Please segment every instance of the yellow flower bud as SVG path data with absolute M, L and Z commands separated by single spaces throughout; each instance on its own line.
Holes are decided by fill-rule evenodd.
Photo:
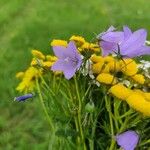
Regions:
M 114 60 L 115 59 L 111 56 L 106 56 L 105 58 L 104 56 L 104 60 L 107 64 L 109 62 L 113 62 Z
M 118 98 L 122 100 L 126 100 L 127 98 L 128 96 L 129 98 L 129 94 L 130 95 L 132 91 L 124 86 L 124 85 L 119 83 L 119 84 L 112 86 L 109 90 L 109 92 Z
M 137 93 L 134 93 L 130 95 L 127 99 L 128 100 L 126 100 L 129 105 L 134 109 L 142 113 L 146 116 L 150 116 L 150 102 L 146 101 L 146 100 L 142 95 Z
M 93 54 L 90 59 L 91 61 L 95 63 L 100 62 L 102 62 L 103 61 L 104 63 L 104 58 L 102 56 L 98 56 L 94 54 Z
M 99 45 L 91 43 L 85 42 L 81 47 L 82 51 L 86 50 L 90 50 L 95 52 L 99 52 L 100 50 Z
M 108 65 L 110 69 L 110 71 L 115 72 L 119 72 L 121 69 L 120 63 L 114 60 L 115 61 L 110 61 L 108 64 Z
M 92 69 L 93 73 L 98 74 L 100 73 L 104 65 L 104 63 L 103 62 L 99 62 L 97 63 L 92 65 Z
M 144 84 L 145 80 L 144 76 L 140 74 L 135 74 L 137 75 L 131 76 L 131 77 L 134 81 L 140 84 Z
M 52 46 L 62 46 L 67 47 L 67 41 L 63 40 L 58 40 L 54 39 L 50 44 Z
M 41 52 L 37 50 L 32 50 L 31 52 L 33 56 L 39 59 L 40 59 L 44 60 L 45 58 L 44 54 Z
M 117 83 L 117 79 L 112 75 L 107 73 L 102 73 L 98 75 L 96 79 L 97 80 L 101 83 L 109 84 L 113 84 L 112 85 Z
M 16 74 L 16 78 L 21 79 L 24 77 L 24 72 L 19 72 Z
M 81 36 L 77 36 L 73 35 L 69 40 L 71 41 L 75 41 L 78 46 L 80 46 L 85 43 L 85 39 Z
M 47 62 L 48 61 L 54 62 L 57 61 L 58 58 L 55 56 L 47 55 L 46 58 Z
M 46 61 L 42 63 L 43 67 L 50 68 L 54 63 L 55 62 Z
M 137 73 L 138 69 L 137 65 L 135 61 L 131 59 L 125 59 L 120 61 L 121 69 L 121 70 L 125 75 L 130 76 L 135 75 Z

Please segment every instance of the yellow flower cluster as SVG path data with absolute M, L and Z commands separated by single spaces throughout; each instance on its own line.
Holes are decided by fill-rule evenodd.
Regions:
M 94 53 L 96 52 L 100 52 L 100 49 L 98 44 L 92 43 L 87 42 L 82 36 L 76 36 L 74 35 L 70 37 L 69 41 L 74 41 L 76 43 L 76 47 L 77 46 L 80 53 L 89 51 L 90 52 Z M 67 47 L 68 42 L 64 40 L 55 39 L 49 44 L 52 46 L 62 46 Z
M 25 72 L 20 72 L 16 74 L 16 77 L 20 79 L 21 79 L 21 81 L 17 87 L 16 89 L 17 91 L 26 93 L 32 91 L 33 91 L 33 90 L 35 87 L 35 79 L 41 75 L 42 73 L 41 71 L 33 67 L 29 67 Z
M 120 83 L 115 85 L 110 88 L 109 92 L 118 98 L 122 100 L 124 100 L 134 109 L 142 113 L 146 116 L 150 116 L 150 93 L 147 93 L 142 91 L 138 89 L 137 90 L 133 90 L 126 88 L 122 83 L 121 85 Z
M 16 90 L 20 92 L 24 92 L 25 93 L 33 91 L 35 87 L 35 79 L 41 77 L 39 76 L 43 75 L 43 69 L 50 69 L 50 68 L 54 63 L 57 59 L 57 57 L 49 55 L 46 55 L 46 56 L 41 52 L 37 50 L 32 50 L 31 52 L 33 56 L 33 58 L 31 62 L 31 66 L 24 72 L 19 72 L 16 74 L 16 78 L 21 79 L 21 81 L 17 87 Z M 57 72 L 56 72 L 56 74 L 61 74 Z
M 57 59 L 57 57 L 49 55 L 46 56 L 41 52 L 37 50 L 32 50 L 31 52 L 33 56 L 33 58 L 31 62 L 31 66 L 40 66 L 44 68 L 50 68 L 54 63 Z
M 111 85 L 112 81 L 110 77 L 109 80 L 110 78 L 109 82 L 107 76 L 114 76 L 114 78 L 118 71 L 119 72 L 123 74 L 128 77 L 128 79 L 140 84 L 144 84 L 145 83 L 145 79 L 143 75 L 142 74 L 138 74 L 138 66 L 136 62 L 132 59 L 126 59 L 118 60 L 111 56 L 101 57 L 103 56 L 98 56 L 94 54 L 90 58 L 93 63 L 92 68 L 93 73 L 96 74 L 103 74 L 99 77 L 97 77 L 97 80 L 102 83 L 105 83 L 104 81 L 102 82 L 102 79 L 99 78 L 104 74 L 101 73 L 105 73 L 105 74 L 103 78 L 107 77 L 106 78 L 107 81 L 106 84 L 110 83 Z M 115 81 L 117 81 L 116 78 Z

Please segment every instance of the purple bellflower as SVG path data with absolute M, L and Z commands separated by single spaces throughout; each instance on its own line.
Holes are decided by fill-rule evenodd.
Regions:
M 82 63 L 82 59 L 80 54 L 78 52 L 74 42 L 72 41 L 70 41 L 67 47 L 68 48 L 61 46 L 53 46 L 53 50 L 55 54 L 58 58 L 58 59 L 51 68 L 51 70 L 56 71 L 62 71 L 64 74 L 66 79 L 68 79 L 68 80 L 73 77 L 75 73 L 80 67 Z
M 144 29 L 140 29 L 132 33 L 132 31 L 126 26 L 123 27 L 123 31 L 115 31 L 115 28 L 111 26 L 107 31 L 102 33 L 97 36 L 99 37 L 97 37 L 100 41 L 99 43 L 102 49 L 102 55 L 105 56 L 109 54 L 117 53 L 121 55 L 123 57 L 128 57 L 130 58 L 139 56 L 144 55 L 150 55 L 150 47 L 145 45 L 147 35 L 147 31 Z
M 135 149 L 137 145 L 139 140 L 139 135 L 134 131 L 130 130 L 123 133 L 119 134 L 115 137 L 115 138 L 117 142 L 118 145 L 124 150 L 134 150 Z
M 28 99 L 33 97 L 33 94 L 27 94 L 25 95 L 24 95 L 17 97 L 14 98 L 15 101 L 24 101 Z

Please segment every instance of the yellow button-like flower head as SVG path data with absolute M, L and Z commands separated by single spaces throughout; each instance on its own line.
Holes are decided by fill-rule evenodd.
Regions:
M 125 75 L 130 76 L 135 75 L 137 73 L 138 69 L 137 65 L 135 61 L 131 59 L 125 59 L 120 61 L 121 69 L 121 70 Z
M 125 85 L 118 83 L 120 84 L 117 84 L 111 87 L 109 91 L 109 92 L 118 98 L 122 100 L 126 100 L 128 98 L 132 91 L 124 86 Z
M 21 79 L 24 77 L 24 72 L 19 72 L 16 74 L 16 78 Z
M 75 41 L 78 47 L 79 46 L 80 46 L 85 43 L 85 39 L 81 36 L 77 36 L 73 35 L 69 40 L 71 41 Z
M 59 40 L 55 39 L 49 44 L 52 46 L 62 46 L 67 47 L 67 41 L 63 40 Z
M 142 113 L 146 116 L 150 116 L 150 102 L 146 101 L 146 100 L 142 95 L 137 93 L 134 93 L 130 95 L 127 99 L 128 100 L 126 100 L 129 105 L 134 109 Z
M 39 59 L 40 59 L 44 60 L 45 58 L 44 54 L 41 52 L 37 50 L 32 50 L 31 52 L 33 56 Z
M 140 84 L 144 84 L 145 80 L 144 76 L 140 74 L 135 74 L 137 75 L 131 76 L 131 77 L 134 81 Z
M 104 58 L 102 56 L 98 56 L 94 54 L 93 54 L 90 59 L 91 61 L 95 63 L 100 62 L 102 62 L 103 61 L 104 63 Z
M 104 64 L 103 60 L 102 62 L 99 62 L 92 65 L 92 69 L 93 73 L 98 74 L 100 73 L 104 65 Z
M 117 80 L 113 75 L 106 73 L 102 73 L 98 75 L 96 79 L 98 81 L 101 83 L 108 84 L 113 84 L 111 85 L 116 84 Z

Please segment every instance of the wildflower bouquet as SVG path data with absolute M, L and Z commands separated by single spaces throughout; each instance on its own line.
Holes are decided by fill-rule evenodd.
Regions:
M 16 101 L 24 101 L 35 96 L 38 96 L 50 127 L 50 149 L 61 149 L 70 150 L 74 149 L 83 150 L 115 150 L 119 149 L 128 150 L 132 150 L 136 149 L 141 150 L 148 150 L 150 147 L 150 95 L 149 91 L 150 87 L 150 62 L 143 60 L 141 56 L 150 54 L 150 48 L 149 43 L 146 39 L 147 33 L 143 28 L 133 32 L 126 26 L 123 27 L 123 31 L 117 31 L 112 25 L 107 31 L 98 35 L 92 43 L 87 42 L 83 37 L 77 36 L 72 36 L 69 41 L 59 40 L 54 40 L 50 43 L 54 52 L 54 56 L 50 55 L 45 55 L 41 52 L 37 50 L 32 50 L 33 59 L 30 66 L 26 71 L 17 73 L 16 77 L 22 80 L 21 81 L 16 89 L 25 95 L 15 98 Z

